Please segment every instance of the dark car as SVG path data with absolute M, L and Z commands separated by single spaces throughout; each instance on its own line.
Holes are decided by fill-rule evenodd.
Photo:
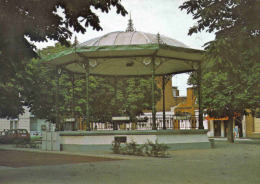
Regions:
M 9 130 L 4 133 L 6 135 L 1 136 L 1 142 L 4 143 L 13 143 L 19 141 L 17 142 L 22 141 L 29 141 L 30 139 L 30 135 L 26 129 L 12 129 L 14 130 Z

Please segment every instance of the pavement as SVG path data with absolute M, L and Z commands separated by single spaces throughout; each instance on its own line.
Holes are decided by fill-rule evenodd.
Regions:
M 89 156 L 107 158 L 120 159 L 124 160 L 125 159 L 129 160 L 130 159 L 143 159 L 143 157 L 134 156 L 130 155 L 127 155 L 113 154 L 112 151 L 91 151 L 85 152 L 61 151 L 47 151 L 43 150 L 40 148 L 20 148 L 10 144 L 0 144 L 0 150 L 5 150 L 24 151 L 33 152 L 44 153 L 59 154 L 83 156 Z M 1 169 L 1 165 L 0 167 Z
M 112 154 L 111 151 L 85 152 L 64 152 L 42 151 L 38 149 L 26 149 L 16 148 L 11 145 L 0 145 L 0 149 L 31 151 L 38 152 L 77 155 L 94 156 L 114 158 L 121 158 L 122 160 L 116 161 L 73 164 L 67 164 L 27 167 L 13 168 L 0 166 L 0 184 L 13 183 L 26 184 L 37 183 L 60 184 L 58 183 L 68 184 L 72 183 L 109 184 L 126 183 L 141 184 L 145 183 L 154 184 L 190 183 L 197 184 L 228 184 L 232 183 L 241 184 L 251 184 L 260 183 L 260 139 L 256 140 L 246 139 L 236 140 L 234 144 L 229 144 L 223 139 L 215 139 L 215 149 L 186 150 L 168 151 L 168 158 L 159 158 L 119 155 Z

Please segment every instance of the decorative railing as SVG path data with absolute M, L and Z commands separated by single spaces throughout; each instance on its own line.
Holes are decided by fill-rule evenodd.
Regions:
M 141 116 L 129 116 L 119 117 L 105 116 L 101 116 L 91 117 L 90 120 L 90 126 L 92 131 L 101 130 L 152 130 L 152 116 L 150 115 L 143 115 Z M 166 115 L 165 118 L 165 125 L 166 129 L 198 129 L 199 124 L 198 120 L 198 116 L 182 116 Z M 164 126 L 163 125 L 163 116 L 161 115 L 156 115 L 156 124 L 157 130 L 162 130 Z M 80 120 L 80 121 L 75 124 L 76 128 L 76 130 L 85 130 L 84 118 Z

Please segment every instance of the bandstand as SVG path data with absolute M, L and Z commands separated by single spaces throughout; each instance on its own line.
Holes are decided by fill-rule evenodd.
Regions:
M 156 138 L 160 142 L 170 145 L 171 149 L 205 148 L 209 148 L 210 144 L 207 137 L 207 130 L 203 130 L 202 115 L 202 111 L 200 107 L 199 120 L 199 130 L 157 130 L 156 123 L 156 113 L 154 95 L 154 85 L 155 77 L 160 76 L 167 76 L 197 70 L 200 78 L 201 74 L 201 64 L 203 55 L 203 51 L 189 48 L 184 44 L 174 39 L 163 36 L 158 33 L 157 35 L 133 30 L 132 21 L 130 18 L 127 30 L 112 32 L 100 37 L 81 43 L 74 48 L 69 49 L 60 53 L 43 58 L 44 63 L 56 67 L 57 69 L 63 69 L 76 74 L 84 74 L 86 78 L 86 123 L 87 131 L 83 132 L 60 132 L 61 144 L 63 150 L 108 150 L 112 141 L 117 137 L 125 137 L 127 141 L 134 138 L 138 143 L 142 144 L 147 139 L 155 140 Z M 152 130 L 144 131 L 90 131 L 89 96 L 89 75 L 98 76 L 135 77 L 151 76 L 152 80 Z M 201 94 L 199 96 L 199 103 L 201 103 Z M 199 94 L 200 94 L 200 83 L 199 85 Z M 59 120 L 55 121 L 58 125 Z

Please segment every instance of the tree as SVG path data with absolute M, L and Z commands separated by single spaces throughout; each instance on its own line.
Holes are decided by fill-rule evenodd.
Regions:
M 246 108 L 255 109 L 260 106 L 260 64 L 259 60 L 260 56 L 260 23 L 258 20 L 260 17 L 260 0 L 235 0 L 223 1 L 215 0 L 197 1 L 191 0 L 184 3 L 180 8 L 187 10 L 187 13 L 191 13 L 197 22 L 195 26 L 191 27 L 189 31 L 189 35 L 205 30 L 209 32 L 215 32 L 216 39 L 206 44 L 205 62 L 208 63 L 209 69 L 203 72 L 203 102 L 204 108 L 208 108 L 207 112 L 210 116 L 218 118 L 228 116 L 229 120 L 228 125 L 228 142 L 234 142 L 233 135 L 233 118 L 236 113 L 243 114 Z
M 47 39 L 59 41 L 63 45 L 69 46 L 68 40 L 72 35 L 70 28 L 77 32 L 85 33 L 87 27 L 91 26 L 96 31 L 102 30 L 98 16 L 93 12 L 91 8 L 99 9 L 107 14 L 112 6 L 116 7 L 118 14 L 124 15 L 127 13 L 123 6 L 120 4 L 120 0 L 104 0 L 100 1 L 92 0 L 79 0 L 75 1 L 61 0 L 31 0 L 17 1 L 1 0 L 0 3 L 0 81 L 0 91 L 1 95 L 0 100 L 0 117 L 14 117 L 23 112 L 21 100 L 19 94 L 24 89 L 23 84 L 18 83 L 21 77 L 17 76 L 19 71 L 24 68 L 26 63 L 23 61 L 28 61 L 28 58 L 37 57 L 37 55 L 34 44 L 30 41 L 40 42 L 47 41 Z M 57 12 L 58 7 L 62 9 L 65 16 L 63 19 Z

